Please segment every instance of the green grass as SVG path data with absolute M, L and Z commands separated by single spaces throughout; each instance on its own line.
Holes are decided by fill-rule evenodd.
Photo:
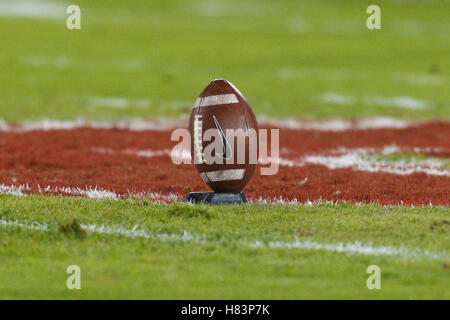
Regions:
M 242 90 L 258 116 L 307 118 L 391 116 L 418 119 L 450 119 L 450 40 L 448 16 L 450 1 L 378 1 L 382 14 L 382 31 L 369 31 L 365 26 L 367 1 L 322 1 L 216 0 L 172 1 L 154 0 L 76 1 L 82 11 L 82 30 L 66 30 L 64 9 L 70 2 L 47 0 L 63 4 L 59 19 L 4 17 L 0 9 L 0 120 L 17 121 L 47 118 L 56 119 L 115 119 L 158 116 L 186 116 L 203 87 L 213 78 L 226 78 Z M 449 252 L 450 248 L 449 208 L 391 208 L 347 205 L 293 206 L 252 205 L 241 207 L 214 207 L 153 204 L 145 201 L 106 201 L 53 197 L 19 197 L 0 195 L 0 220 L 27 223 L 47 223 L 51 228 L 43 232 L 25 227 L 0 225 L 0 298 L 143 298 L 276 298 L 280 299 L 319 298 L 450 298 Z M 318 250 L 269 248 L 267 244 L 272 241 L 292 242 L 296 239 L 328 244 L 361 242 L 366 245 L 394 247 L 420 253 L 416 257 L 359 255 Z M 202 241 L 166 241 L 93 233 L 82 228 L 86 223 L 131 229 L 137 224 L 139 229 L 158 234 L 182 235 L 186 230 Z M 416 110 L 376 104 L 380 98 L 385 101 L 397 97 L 408 97 L 426 102 L 428 108 Z M 82 291 L 66 290 L 66 267 L 73 264 L 80 265 L 82 272 Z M 368 290 L 366 268 L 374 263 L 382 269 L 382 290 Z M 92 97 L 121 97 L 130 99 L 130 105 L 123 108 L 91 105 Z M 322 101 L 325 93 L 341 95 L 352 101 L 343 105 Z M 391 155 L 387 161 L 413 160 L 410 155 Z M 424 250 L 439 254 L 440 259 L 424 255 Z M 256 248 L 249 246 L 257 240 L 266 245 Z M 147 106 L 137 103 L 143 99 L 149 102 Z
M 279 299 L 340 298 L 371 299 L 392 298 L 396 299 L 435 298 L 449 299 L 450 274 L 447 268 L 450 257 L 450 213 L 448 208 L 433 207 L 413 208 L 343 205 L 335 206 L 325 204 L 314 207 L 287 205 L 218 206 L 157 205 L 146 201 L 103 201 L 71 198 L 34 196 L 22 197 L 2 195 L 0 199 L 0 221 L 17 221 L 28 225 L 32 223 L 49 224 L 49 231 L 34 230 L 24 227 L 0 225 L 0 298 L 50 298 L 65 299 L 114 298 L 133 299 L 172 298 L 215 299 L 228 298 Z M 366 245 L 394 247 L 421 253 L 416 256 L 361 255 L 320 250 L 270 248 L 266 246 L 254 248 L 249 245 L 258 240 L 265 244 L 274 241 L 293 241 L 297 238 L 300 242 L 307 240 L 330 244 L 360 241 Z M 172 234 L 181 235 L 188 232 L 199 241 L 162 240 L 93 233 L 82 229 L 86 224 L 92 224 L 131 229 L 137 224 L 139 229 L 154 234 Z M 72 264 L 81 266 L 82 290 L 67 290 L 65 269 Z M 381 266 L 381 290 L 366 289 L 367 267 L 373 264 Z M 421 254 L 426 251 L 439 254 L 438 259 Z
M 433 157 L 413 152 L 397 152 L 399 153 L 385 154 L 379 154 L 381 153 L 366 156 L 366 158 L 378 161 L 382 161 L 396 163 L 403 163 L 407 164 L 414 163 L 432 163 L 443 166 L 445 168 L 450 168 L 450 159 Z
M 0 29 L 3 46 L 0 52 L 0 117 L 10 121 L 47 118 L 61 119 L 86 118 L 116 119 L 127 117 L 176 116 L 188 114 L 201 89 L 213 78 L 226 78 L 236 84 L 246 96 L 257 114 L 279 117 L 301 117 L 306 118 L 388 116 L 411 118 L 450 118 L 450 73 L 449 1 L 378 1 L 382 12 L 382 30 L 372 31 L 365 28 L 367 1 L 272 1 L 266 0 L 200 1 L 78 0 L 82 13 L 82 30 L 66 30 L 64 11 L 59 19 L 34 19 L 0 16 Z M 96 96 L 150 99 L 149 107 L 130 106 L 125 108 L 91 107 L 89 101 Z M 409 97 L 427 102 L 431 106 L 421 111 L 377 104 L 369 98 L 374 97 Z M 352 97 L 356 103 L 342 105 L 323 102 L 321 98 L 327 91 Z

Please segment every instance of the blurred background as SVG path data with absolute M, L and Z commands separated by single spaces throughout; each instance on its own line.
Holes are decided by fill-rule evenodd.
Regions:
M 275 118 L 352 118 L 387 116 L 421 119 L 434 118 L 448 119 L 450 115 L 449 69 L 450 65 L 450 0 L 337 1 L 203 0 L 79 0 L 75 1 L 37 0 L 0 0 L 0 119 L 11 121 L 39 119 L 105 119 L 161 117 L 187 117 L 199 92 L 213 78 L 226 78 L 235 84 L 247 98 L 257 115 Z M 68 30 L 66 26 L 67 8 L 71 3 L 81 7 L 81 30 Z M 369 30 L 366 26 L 367 8 L 371 3 L 381 7 L 381 30 Z

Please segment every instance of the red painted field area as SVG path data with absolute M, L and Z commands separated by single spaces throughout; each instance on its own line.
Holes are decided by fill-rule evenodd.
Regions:
M 404 128 L 336 131 L 280 129 L 281 162 L 279 173 L 273 176 L 259 176 L 259 169 L 245 190 L 248 197 L 254 200 L 262 199 L 273 202 L 281 198 L 285 201 L 297 201 L 302 202 L 324 200 L 376 203 L 391 205 L 450 205 L 450 177 L 448 168 L 431 163 L 389 164 L 374 161 L 366 157 L 374 152 L 388 153 L 393 151 L 413 152 L 440 158 L 448 158 L 450 154 L 450 124 L 446 122 L 431 122 Z M 78 128 L 69 130 L 0 131 L 0 185 L 4 194 L 13 192 L 73 195 L 90 195 L 79 190 L 108 190 L 121 197 L 134 196 L 166 201 L 183 198 L 189 191 L 203 191 L 208 190 L 193 165 L 173 165 L 168 152 L 176 143 L 170 141 L 171 130 L 145 131 L 133 131 L 121 129 L 105 129 Z

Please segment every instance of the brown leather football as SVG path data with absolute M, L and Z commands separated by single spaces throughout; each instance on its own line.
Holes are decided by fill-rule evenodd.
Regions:
M 257 163 L 258 139 L 258 126 L 255 115 L 244 97 L 236 87 L 226 80 L 213 79 L 201 93 L 195 104 L 190 117 L 189 128 L 191 139 L 191 153 L 192 159 L 204 182 L 215 192 L 241 192 L 253 175 Z M 236 136 L 229 135 L 230 132 L 234 132 Z M 204 134 L 208 131 L 210 135 Z

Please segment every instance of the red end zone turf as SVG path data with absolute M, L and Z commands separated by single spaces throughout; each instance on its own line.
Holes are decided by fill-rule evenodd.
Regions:
M 446 122 L 431 122 L 400 129 L 349 130 L 336 132 L 280 129 L 281 163 L 278 174 L 273 176 L 260 176 L 258 167 L 252 180 L 244 190 L 249 198 L 255 200 L 261 199 L 273 202 L 279 199 L 302 202 L 321 200 L 345 201 L 394 205 L 450 205 L 449 195 L 450 181 L 448 168 L 434 171 L 422 165 L 389 167 L 366 161 L 357 156 L 359 149 L 381 151 L 394 146 L 400 150 L 413 151 L 432 156 L 445 158 L 450 156 L 450 124 Z M 170 141 L 171 131 L 148 131 L 136 132 L 127 130 L 78 128 L 71 130 L 16 132 L 10 131 L 0 132 L 0 185 L 11 190 L 25 185 L 24 193 L 71 194 L 64 187 L 87 189 L 96 188 L 112 191 L 119 196 L 145 195 L 154 192 L 162 195 L 162 200 L 169 201 L 167 195 L 176 194 L 180 200 L 190 191 L 209 191 L 192 165 L 173 165 L 168 152 L 176 143 Z

